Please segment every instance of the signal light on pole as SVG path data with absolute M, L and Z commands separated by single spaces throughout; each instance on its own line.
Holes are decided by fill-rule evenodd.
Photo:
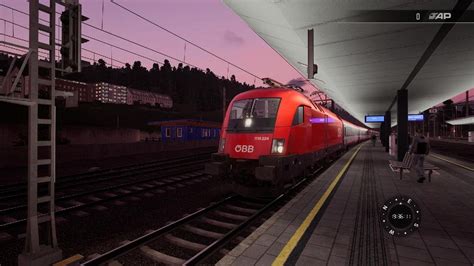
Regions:
M 79 72 L 81 71 L 81 45 L 89 40 L 82 38 L 82 22 L 88 20 L 89 18 L 82 15 L 82 8 L 80 4 L 65 4 L 65 11 L 63 11 L 60 17 L 62 25 L 62 40 L 60 52 L 61 54 L 62 68 L 70 72 L 74 71 Z

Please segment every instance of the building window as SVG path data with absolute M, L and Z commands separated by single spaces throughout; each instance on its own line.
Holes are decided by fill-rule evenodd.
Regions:
M 177 128 L 177 137 L 180 138 L 182 137 L 182 128 Z
M 170 128 L 166 128 L 165 131 L 166 138 L 167 137 L 171 137 L 171 129 Z

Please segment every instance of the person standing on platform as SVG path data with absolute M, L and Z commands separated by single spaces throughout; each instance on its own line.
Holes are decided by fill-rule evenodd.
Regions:
M 373 145 L 375 148 L 376 142 L 376 135 L 374 134 L 372 134 L 371 139 Z
M 418 177 L 419 177 L 417 181 L 418 183 L 422 183 L 425 179 L 424 174 L 424 164 L 425 156 L 429 154 L 430 146 L 428 141 L 425 137 L 421 131 L 421 130 L 417 129 L 416 134 L 413 138 L 412 144 L 411 144 L 409 152 L 413 157 L 413 164 L 417 173 Z

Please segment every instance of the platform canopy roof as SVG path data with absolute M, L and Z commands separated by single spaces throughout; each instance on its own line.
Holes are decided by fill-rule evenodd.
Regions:
M 307 29 L 314 29 L 314 60 L 320 69 L 311 81 L 314 85 L 332 98 L 342 107 L 362 122 L 365 115 L 385 114 L 400 88 L 407 87 L 409 98 L 408 113 L 418 113 L 458 94 L 474 87 L 474 24 L 456 23 L 450 30 L 447 23 L 364 23 L 358 22 L 357 12 L 364 10 L 452 10 L 464 6 L 469 10 L 474 9 L 470 1 L 427 1 L 395 0 L 389 1 L 368 0 L 223 0 L 227 5 L 238 15 L 267 43 L 301 73 L 306 77 L 307 47 Z M 411 81 L 407 83 L 415 68 L 427 56 L 427 60 Z M 396 123 L 396 103 L 392 109 L 392 123 Z M 439 45 L 433 50 L 428 48 L 440 41 Z M 447 35 L 440 37 L 448 29 Z

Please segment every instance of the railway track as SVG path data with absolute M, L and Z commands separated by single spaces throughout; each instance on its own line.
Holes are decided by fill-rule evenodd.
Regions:
M 166 170 L 174 168 L 174 167 L 196 162 L 205 163 L 209 158 L 210 153 L 199 153 L 188 156 L 152 162 L 144 164 L 134 165 L 106 170 L 96 173 L 86 173 L 74 178 L 69 177 L 63 178 L 59 178 L 56 183 L 56 193 L 57 197 L 73 194 L 82 191 L 112 184 L 129 182 L 141 179 L 145 180 L 152 174 L 158 171 Z M 26 188 L 24 184 L 10 187 L 9 189 L 0 190 L 0 207 L 5 208 L 11 207 L 26 198 Z M 44 190 L 39 191 L 40 195 Z M 0 209 L 0 215 L 2 213 Z
M 173 165 L 166 169 L 161 169 L 160 174 L 146 177 L 138 180 L 120 183 L 80 192 L 61 196 L 56 198 L 56 215 L 61 215 L 75 211 L 78 211 L 87 207 L 101 206 L 105 202 L 147 193 L 163 193 L 167 190 L 172 190 L 209 179 L 210 177 L 202 172 L 203 168 L 203 160 L 179 164 L 179 168 Z M 0 210 L 0 230 L 4 230 L 13 228 L 26 222 L 25 213 L 26 205 L 18 205 Z M 41 204 L 39 210 L 41 213 Z
M 128 175 L 133 172 L 140 173 L 144 173 L 151 172 L 169 164 L 178 164 L 190 160 L 210 155 L 215 149 L 204 149 L 192 154 L 193 155 L 165 159 L 148 162 L 129 165 L 107 169 L 100 169 L 92 172 L 88 172 L 65 176 L 57 178 L 56 183 L 57 189 L 64 188 L 68 188 L 84 184 L 90 184 L 95 182 L 106 181 L 113 178 L 130 176 Z M 5 202 L 5 200 L 14 199 L 26 196 L 26 183 L 16 183 L 18 184 L 0 185 L 0 203 Z
M 238 196 L 231 196 L 182 218 L 156 230 L 150 232 L 132 241 L 127 241 L 122 245 L 106 253 L 96 256 L 82 265 L 100 265 L 116 261 L 123 265 L 178 264 L 193 265 L 204 261 L 218 252 L 228 243 L 242 233 L 254 222 L 270 210 L 283 202 L 290 195 L 302 187 L 309 180 L 305 178 L 293 186 L 286 192 L 273 199 L 249 199 Z
M 441 140 L 430 139 L 430 143 L 431 149 L 435 152 L 446 156 L 451 157 L 471 163 L 474 163 L 474 153 L 471 145 L 464 144 L 455 142 L 445 142 Z

